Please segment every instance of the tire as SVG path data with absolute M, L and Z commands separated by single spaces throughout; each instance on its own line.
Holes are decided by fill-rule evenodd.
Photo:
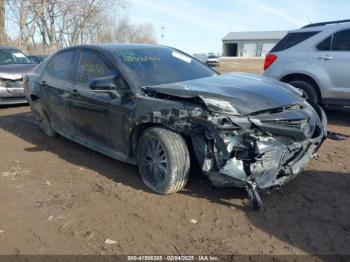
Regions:
M 41 103 L 40 105 L 40 100 L 37 100 L 31 103 L 31 109 L 38 124 L 42 131 L 49 137 L 55 137 L 57 134 L 53 129 L 50 121 L 47 114 L 42 108 Z
M 254 210 L 261 210 L 265 207 L 264 206 L 263 202 L 258 192 L 255 190 L 247 189 L 248 195 L 252 203 Z
M 315 86 L 309 82 L 302 80 L 293 80 L 289 82 L 289 84 L 299 89 L 300 89 L 306 94 L 307 98 L 317 104 L 319 103 L 319 97 Z
M 137 148 L 137 162 L 140 174 L 143 181 L 149 188 L 158 193 L 165 195 L 174 193 L 180 191 L 186 184 L 188 180 L 190 169 L 190 158 L 188 149 L 185 141 L 181 135 L 166 129 L 157 127 L 146 129 L 140 137 Z

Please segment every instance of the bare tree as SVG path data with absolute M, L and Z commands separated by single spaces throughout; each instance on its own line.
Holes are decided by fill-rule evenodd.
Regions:
M 35 16 L 33 11 L 36 5 L 37 0 L 7 0 L 11 15 L 12 20 L 17 23 L 19 31 L 18 42 L 18 46 L 22 48 L 22 47 L 26 45 L 29 39 L 34 39 L 35 31 Z
M 128 18 L 124 18 L 113 20 L 116 16 L 116 12 L 127 5 L 127 0 L 6 0 L 11 12 L 11 19 L 17 24 L 19 33 L 17 41 L 19 47 L 27 49 L 37 45 L 50 50 L 66 46 L 87 43 L 116 42 L 120 43 L 129 42 L 136 42 L 155 43 L 156 39 L 152 25 L 148 24 L 136 25 L 130 22 Z M 110 12 L 112 9 L 114 13 Z
M 135 24 L 131 23 L 128 17 L 123 17 L 115 21 L 110 21 L 106 18 L 97 19 L 96 23 L 90 28 L 95 28 L 94 31 L 95 39 L 94 37 L 92 43 L 112 43 L 110 42 L 119 43 L 148 43 L 152 44 L 157 43 L 156 37 L 154 31 L 153 25 L 148 23 L 144 24 Z
M 7 39 L 5 29 L 5 0 L 0 0 L 0 43 L 3 44 L 5 43 Z

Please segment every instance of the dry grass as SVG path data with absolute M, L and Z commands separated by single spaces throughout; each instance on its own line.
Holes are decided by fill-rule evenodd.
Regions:
M 263 67 L 264 59 L 260 58 L 252 59 L 245 59 L 238 58 L 234 59 L 222 59 L 220 62 L 220 66 L 217 70 L 222 73 L 231 72 L 246 72 L 260 74 L 263 72 Z

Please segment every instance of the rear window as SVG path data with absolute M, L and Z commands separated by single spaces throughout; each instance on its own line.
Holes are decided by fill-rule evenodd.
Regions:
M 271 51 L 272 52 L 276 52 L 283 51 L 296 45 L 310 38 L 320 32 L 316 31 L 312 31 L 314 32 L 309 32 L 291 33 L 287 34 Z

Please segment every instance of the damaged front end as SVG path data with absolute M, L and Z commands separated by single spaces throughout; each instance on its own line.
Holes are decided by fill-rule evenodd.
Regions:
M 217 93 L 213 93 L 209 88 L 201 90 L 191 82 L 179 83 L 172 87 L 151 87 L 144 90 L 146 95 L 167 102 L 169 107 L 180 105 L 170 105 L 170 101 L 179 103 L 183 109 L 183 114 L 171 113 L 165 110 L 162 115 L 164 120 L 155 121 L 191 139 L 194 153 L 201 169 L 216 187 L 237 187 L 246 189 L 256 207 L 261 208 L 262 204 L 259 192 L 277 189 L 300 174 L 312 158 L 327 136 L 327 121 L 324 111 L 317 105 L 306 101 L 298 90 L 288 86 L 275 88 L 270 91 L 277 97 L 266 95 L 256 86 L 255 82 L 243 88 L 230 88 L 228 84 L 219 85 L 220 89 L 215 89 Z M 241 95 L 228 95 L 234 91 Z M 219 83 L 222 78 L 211 80 Z
M 216 114 L 207 119 L 214 125 L 217 133 L 207 131 L 205 136 L 194 136 L 192 140 L 197 158 L 203 170 L 209 177 L 212 183 L 217 187 L 230 186 L 246 188 L 256 207 L 261 208 L 262 202 L 258 192 L 276 189 L 289 181 L 302 172 L 327 136 L 327 121 L 324 112 L 316 105 L 311 106 L 308 102 L 300 102 L 298 104 L 258 113 L 244 117 L 236 115 L 224 115 Z

